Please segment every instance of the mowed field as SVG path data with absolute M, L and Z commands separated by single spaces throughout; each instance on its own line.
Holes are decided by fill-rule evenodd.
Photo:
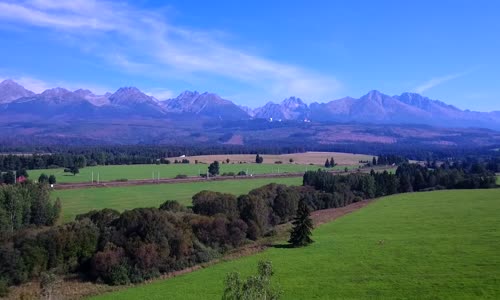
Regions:
M 254 179 L 184 183 L 131 186 L 122 187 L 57 190 L 53 191 L 51 195 L 53 199 L 60 198 L 62 202 L 62 221 L 67 222 L 73 220 L 75 216 L 96 209 L 112 208 L 121 211 L 134 208 L 143 207 L 158 207 L 167 200 L 176 200 L 186 205 L 191 205 L 191 200 L 193 195 L 203 190 L 208 190 L 234 194 L 237 195 L 245 194 L 251 190 L 273 182 L 288 185 L 302 185 L 302 177 L 295 177 L 293 178 L 276 178 Z
M 55 175 L 58 183 L 68 183 L 91 182 L 93 173 L 94 183 L 99 175 L 99 181 L 110 181 L 124 179 L 132 180 L 137 179 L 152 179 L 153 173 L 156 179 L 159 171 L 160 178 L 174 178 L 180 174 L 191 176 L 198 176 L 201 174 L 206 174 L 208 168 L 208 164 L 170 164 L 156 165 L 124 165 L 102 166 L 88 167 L 80 169 L 80 173 L 74 176 L 69 173 L 63 173 L 64 169 L 52 169 L 30 170 L 29 177 L 35 180 L 43 173 L 50 175 Z M 294 173 L 304 172 L 307 170 L 316 170 L 324 167 L 315 165 L 283 164 L 236 164 L 220 164 L 220 174 L 227 172 L 233 172 L 237 174 L 240 171 L 244 171 L 248 174 Z M 336 169 L 344 169 L 346 166 L 336 166 Z M 347 168 L 355 168 L 358 167 L 354 165 Z
M 99 296 L 93 299 L 221 299 L 224 278 L 228 272 L 237 271 L 246 276 L 256 272 L 258 260 L 271 260 L 276 274 L 272 280 L 284 289 L 283 299 L 500 299 L 500 219 L 498 215 L 500 208 L 500 189 L 487 190 L 464 190 L 403 194 L 387 197 L 376 201 L 364 208 L 314 230 L 313 237 L 315 243 L 308 247 L 295 249 L 283 248 L 272 248 L 258 254 L 219 264 L 171 279 L 146 284 Z
M 264 163 L 268 163 L 273 164 L 277 161 L 281 161 L 285 164 L 288 164 L 290 159 L 293 159 L 294 163 L 299 164 L 307 165 L 309 164 L 324 165 L 326 158 L 330 158 L 333 157 L 336 163 L 342 166 L 354 165 L 358 165 L 360 161 L 371 161 L 374 156 L 372 155 L 357 154 L 334 152 L 307 152 L 303 153 L 299 153 L 275 155 L 269 155 L 263 154 Z M 215 160 L 224 161 L 228 158 L 233 162 L 237 163 L 242 162 L 251 163 L 255 162 L 255 154 L 238 154 L 236 155 L 212 155 L 196 156 L 186 157 L 193 163 L 196 159 L 200 162 L 209 163 Z

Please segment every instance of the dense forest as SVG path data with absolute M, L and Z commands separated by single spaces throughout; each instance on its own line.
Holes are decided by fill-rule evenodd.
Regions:
M 494 157 L 500 158 L 500 151 L 494 151 L 490 148 L 481 148 L 459 149 L 452 147 L 420 148 L 413 145 L 393 145 L 389 148 L 381 144 L 358 143 L 356 144 L 342 144 L 331 146 L 291 146 L 287 147 L 266 145 L 260 146 L 233 146 L 229 145 L 205 146 L 167 146 L 147 145 L 125 146 L 81 146 L 13 147 L 0 146 L 0 171 L 14 171 L 63 167 L 68 168 L 75 166 L 114 165 L 167 163 L 167 158 L 171 157 L 219 154 L 278 154 L 299 153 L 307 151 L 328 151 L 367 154 L 392 158 L 398 157 L 403 159 L 393 162 L 398 164 L 407 160 L 434 161 L 448 161 L 473 157 L 480 160 L 488 160 Z
M 495 176 L 488 168 L 493 166 L 494 162 L 474 163 L 469 160 L 452 164 L 444 164 L 430 168 L 415 164 L 402 164 L 393 175 L 387 172 L 380 173 L 336 175 L 323 171 L 310 171 L 305 173 L 302 186 L 298 187 L 270 184 L 238 197 L 232 195 L 209 191 L 202 191 L 194 196 L 192 208 L 188 208 L 175 201 L 167 201 L 158 208 L 138 208 L 120 213 L 112 209 L 91 212 L 78 216 L 75 221 L 63 225 L 53 226 L 60 211 L 60 202 L 49 202 L 46 185 L 26 183 L 0 187 L 0 285 L 20 284 L 49 271 L 59 274 L 78 273 L 87 279 L 115 285 L 140 282 L 163 273 L 181 269 L 217 258 L 229 250 L 274 233 L 276 226 L 290 221 L 295 215 L 299 201 L 305 201 L 311 210 L 342 207 L 358 201 L 391 194 L 439 189 L 472 188 L 495 188 Z

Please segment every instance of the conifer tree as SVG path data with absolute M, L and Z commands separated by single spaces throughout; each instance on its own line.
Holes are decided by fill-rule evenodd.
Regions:
M 290 238 L 288 242 L 294 247 L 299 247 L 306 246 L 312 243 L 314 241 L 310 238 L 311 234 L 311 230 L 313 229 L 313 224 L 312 220 L 310 216 L 310 210 L 307 205 L 307 204 L 303 198 L 299 202 L 296 216 L 292 222 L 293 226 L 291 233 Z
M 325 165 L 324 164 L 325 168 L 330 168 L 330 161 L 327 159 L 326 158 Z
M 330 162 L 330 167 L 333 167 L 331 168 L 335 167 L 335 162 L 333 157 L 331 157 Z

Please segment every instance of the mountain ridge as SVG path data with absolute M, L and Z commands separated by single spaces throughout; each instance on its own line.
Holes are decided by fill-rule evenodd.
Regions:
M 264 119 L 276 121 L 349 122 L 403 124 L 423 124 L 448 127 L 482 127 L 500 130 L 500 111 L 480 112 L 460 109 L 454 106 L 438 100 L 434 100 L 416 93 L 406 93 L 390 96 L 374 89 L 359 98 L 347 97 L 322 103 L 315 102 L 308 104 L 298 97 L 289 97 L 277 103 L 271 101 L 260 107 L 254 109 L 238 105 L 214 93 L 191 91 L 184 91 L 174 98 L 161 101 L 144 93 L 135 87 L 123 87 L 112 93 L 97 96 L 91 90 L 81 89 L 73 91 L 58 87 L 35 94 L 12 80 L 6 80 L 0 83 L 0 114 L 13 113 L 24 113 L 30 115 L 52 115 L 57 114 L 78 116 L 83 117 L 83 113 L 110 118 L 122 118 L 132 114 L 138 118 L 159 118 L 199 116 L 209 120 L 232 120 Z

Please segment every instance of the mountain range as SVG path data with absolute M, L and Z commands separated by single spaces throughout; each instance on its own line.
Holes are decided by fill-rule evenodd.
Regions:
M 0 83 L 0 140 L 22 138 L 30 143 L 38 139 L 73 139 L 83 143 L 115 142 L 120 143 L 183 143 L 187 141 L 237 144 L 256 143 L 268 139 L 261 135 L 278 134 L 282 143 L 293 140 L 297 142 L 305 141 L 302 135 L 310 134 L 316 143 L 336 143 L 340 141 L 394 141 L 402 137 L 403 127 L 412 126 L 421 130 L 424 126 L 426 133 L 420 135 L 438 144 L 456 143 L 455 136 L 464 135 L 466 127 L 471 132 L 481 131 L 484 136 L 491 136 L 489 130 L 500 130 L 500 111 L 488 112 L 477 112 L 461 109 L 437 100 L 433 100 L 415 93 L 406 93 L 390 96 L 374 90 L 359 98 L 348 97 L 323 103 L 314 102 L 307 105 L 301 98 L 292 97 L 285 99 L 279 103 L 269 102 L 262 107 L 252 108 L 238 105 L 213 93 L 199 93 L 195 91 L 185 91 L 175 98 L 160 100 L 148 95 L 134 87 L 123 87 L 112 93 L 97 95 L 85 88 L 72 91 L 59 87 L 46 90 L 38 94 L 28 90 L 12 80 L 6 80 Z M 387 135 L 378 132 L 373 138 L 373 128 L 389 128 L 401 128 Z M 437 137 L 438 128 L 456 128 L 452 135 L 447 129 L 445 137 Z M 329 136 L 335 131 L 342 139 Z M 488 144 L 487 139 L 483 139 L 481 143 Z M 499 135 L 494 131 L 495 141 Z M 279 142 L 271 138 L 270 142 Z
M 237 105 L 230 101 L 222 98 L 216 94 L 185 91 L 175 98 L 162 101 L 147 95 L 134 87 L 124 87 L 111 94 L 95 95 L 91 91 L 82 89 L 71 91 L 61 88 L 55 88 L 36 94 L 11 80 L 6 80 L 0 83 L 0 115 L 11 114 L 20 114 L 36 117 L 54 117 L 63 115 L 67 117 L 83 118 L 91 116 L 96 117 L 116 118 L 133 116 L 151 118 L 161 118 L 185 116 L 198 116 L 220 120 L 243 120 L 260 118 L 276 121 L 292 120 L 297 121 L 328 122 L 348 122 L 402 124 L 422 124 L 451 127 L 481 127 L 500 130 L 500 111 L 490 112 L 477 112 L 459 109 L 440 101 L 430 99 L 415 93 L 404 93 L 400 95 L 390 96 L 374 90 L 357 99 L 348 97 L 324 103 L 315 102 L 308 105 L 301 98 L 291 97 L 279 103 L 269 102 L 263 106 L 253 109 Z

